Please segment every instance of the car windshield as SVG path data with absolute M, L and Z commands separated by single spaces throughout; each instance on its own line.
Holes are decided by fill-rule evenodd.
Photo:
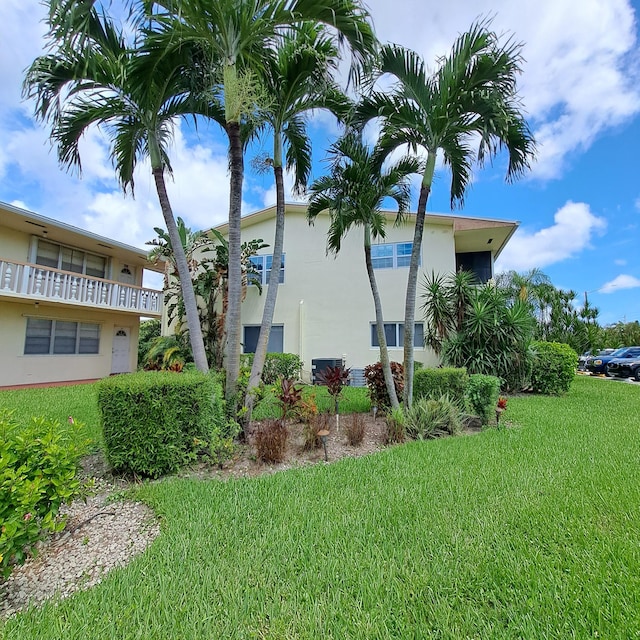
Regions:
M 619 356 L 625 353 L 627 349 L 625 348 L 619 348 L 609 355 L 615 356 Z

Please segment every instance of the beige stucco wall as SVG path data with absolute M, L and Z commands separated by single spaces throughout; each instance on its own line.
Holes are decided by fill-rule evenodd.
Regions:
M 344 240 L 340 253 L 334 258 L 325 254 L 328 218 L 324 215 L 310 228 L 303 214 L 295 212 L 287 213 L 285 236 L 285 282 L 279 286 L 274 324 L 284 324 L 284 351 L 300 354 L 304 362 L 304 372 L 309 375 L 312 358 L 345 358 L 347 367 L 360 368 L 379 360 L 379 349 L 370 345 L 370 326 L 375 320 L 374 307 L 364 261 L 362 228 L 354 228 Z M 452 224 L 430 225 L 425 227 L 421 260 L 421 272 L 434 270 L 443 274 L 455 271 L 455 248 Z M 380 291 L 386 322 L 402 322 L 408 271 L 406 267 L 393 269 L 377 269 L 375 273 Z M 255 287 L 250 287 L 242 309 L 242 325 L 260 325 L 266 288 L 261 297 Z M 273 245 L 274 222 L 272 218 L 243 229 L 242 240 L 260 238 Z M 396 228 L 389 225 L 384 243 L 412 241 L 413 226 Z M 430 350 L 415 348 L 415 358 L 426 365 L 437 365 L 437 359 Z M 402 361 L 402 347 L 389 349 L 392 360 Z M 418 302 L 415 321 L 422 320 Z M 259 253 L 271 254 L 272 246 Z
M 101 378 L 111 374 L 112 343 L 115 330 L 120 327 L 128 328 L 130 332 L 129 353 L 129 363 L 130 371 L 135 371 L 137 364 L 137 347 L 139 328 L 139 318 L 133 315 L 94 311 L 89 309 L 66 308 L 39 304 L 37 309 L 34 304 L 0 301 L 0 352 L 1 356 L 0 377 L 0 387 L 16 385 Z M 96 355 L 24 355 L 27 317 L 38 317 L 99 324 L 101 328 L 100 343 L 100 352 Z
M 0 257 L 12 261 L 24 263 L 29 261 L 29 251 L 31 239 L 29 235 L 0 225 Z

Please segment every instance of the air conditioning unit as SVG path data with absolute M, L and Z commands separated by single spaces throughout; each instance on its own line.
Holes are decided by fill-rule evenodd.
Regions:
M 322 358 L 318 359 L 312 359 L 311 375 L 312 383 L 315 384 L 321 384 L 317 379 L 317 375 L 329 367 L 335 367 L 342 366 L 343 362 L 342 358 Z

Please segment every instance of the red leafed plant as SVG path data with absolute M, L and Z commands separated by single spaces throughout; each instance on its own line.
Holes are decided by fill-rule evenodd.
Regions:
M 336 366 L 337 367 L 328 366 L 323 370 L 317 373 L 316 377 L 319 382 L 327 386 L 328 393 L 331 395 L 334 400 L 336 415 L 338 412 L 338 405 L 339 397 L 342 391 L 343 387 L 349 384 L 349 376 L 351 370 L 340 365 Z
M 500 396 L 497 403 L 497 408 L 502 410 L 506 410 L 507 406 L 507 398 L 503 396 Z
M 291 415 L 299 405 L 302 399 L 302 387 L 296 385 L 294 381 L 286 378 L 281 378 L 280 389 L 277 396 L 282 408 L 282 418 L 285 419 Z

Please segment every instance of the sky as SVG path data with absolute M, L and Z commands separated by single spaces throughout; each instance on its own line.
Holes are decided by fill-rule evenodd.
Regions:
M 520 227 L 497 261 L 496 271 L 512 269 L 523 272 L 537 267 L 549 276 L 556 287 L 577 291 L 579 305 L 586 292 L 590 303 L 600 309 L 600 324 L 640 320 L 640 186 L 637 149 L 640 138 L 640 57 L 638 20 L 640 0 L 452 0 L 443 4 L 421 0 L 367 0 L 379 41 L 397 43 L 417 51 L 432 70 L 439 56 L 448 53 L 456 37 L 480 17 L 493 16 L 492 29 L 523 44 L 524 63 L 518 86 L 525 112 L 539 149 L 529 174 L 512 185 L 504 181 L 504 158 L 497 158 L 492 166 L 476 171 L 460 215 L 520 221 Z M 81 148 L 83 174 L 69 173 L 58 165 L 56 153 L 49 143 L 47 127 L 33 120 L 33 103 L 22 101 L 21 90 L 24 71 L 43 50 L 45 7 L 37 0 L 0 0 L 0 173 L 0 200 L 138 247 L 155 236 L 153 228 L 164 226 L 148 163 L 137 167 L 135 199 L 121 192 L 111 165 L 107 141 L 99 131 L 90 131 Z M 167 184 L 175 215 L 182 217 L 191 228 L 207 228 L 226 221 L 228 213 L 228 167 L 225 139 L 215 124 L 194 130 L 187 123 L 177 123 L 170 154 L 175 177 Z M 270 152 L 269 140 L 258 141 L 247 155 L 242 215 L 276 204 L 272 175 L 253 173 L 250 158 Z M 309 121 L 314 153 L 313 179 L 321 176 L 327 167 L 323 160 L 339 129 L 326 115 L 314 114 Z M 448 176 L 440 166 L 428 205 L 428 212 L 450 214 Z

